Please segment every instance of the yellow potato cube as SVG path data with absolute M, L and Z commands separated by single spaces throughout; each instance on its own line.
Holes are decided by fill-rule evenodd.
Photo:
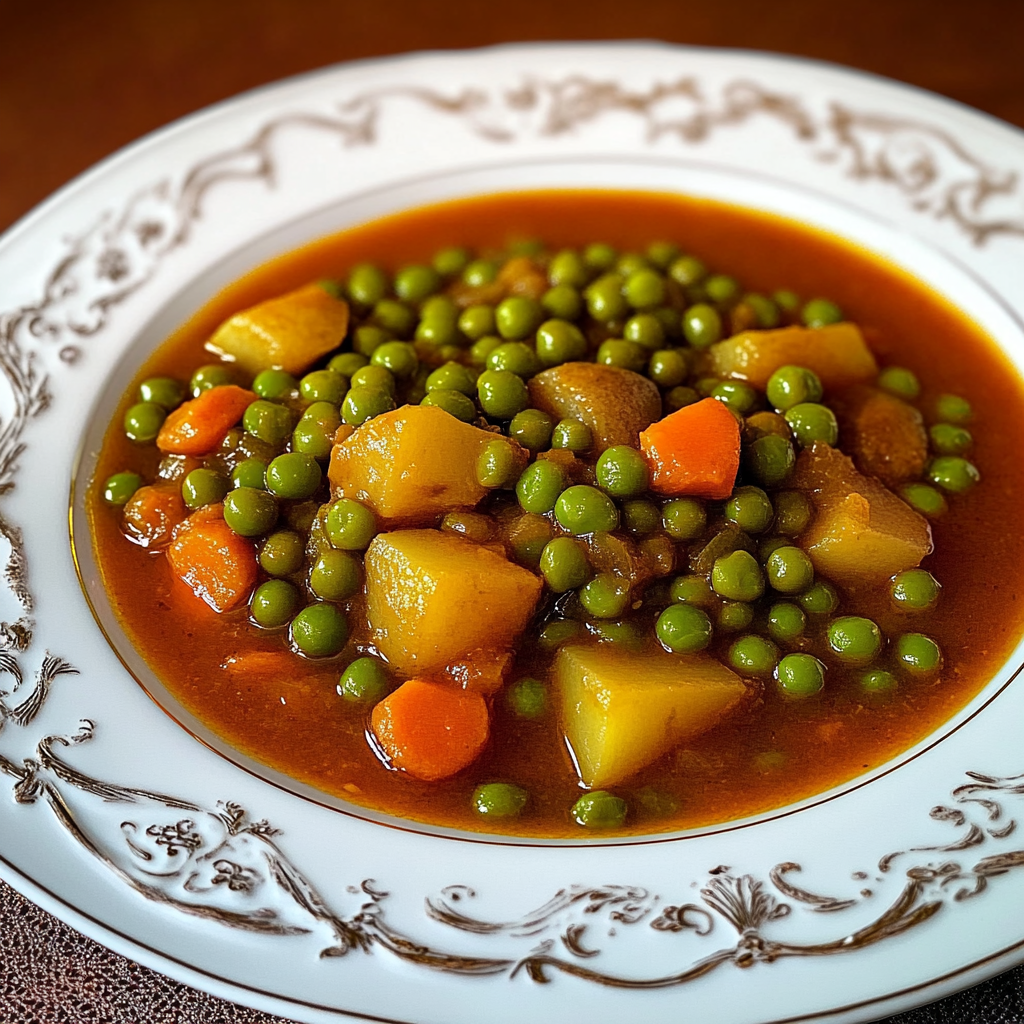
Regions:
M 740 378 L 763 390 L 772 373 L 784 365 L 802 366 L 815 372 L 826 389 L 839 388 L 872 380 L 878 375 L 878 366 L 857 325 L 843 322 L 818 328 L 788 327 L 778 329 L 746 331 L 712 345 L 709 350 L 711 369 L 716 376 Z
M 365 556 L 366 605 L 372 640 L 383 655 L 401 674 L 429 674 L 464 661 L 470 655 L 475 662 L 484 658 L 482 653 L 508 650 L 531 618 L 543 587 L 539 578 L 494 551 L 452 534 L 431 530 L 402 530 L 376 536 Z
M 296 375 L 303 373 L 323 355 L 340 345 L 346 334 L 349 318 L 348 302 L 333 297 L 319 284 L 312 284 L 259 304 L 236 314 L 223 323 L 206 343 L 207 350 L 220 356 L 232 359 L 243 369 L 254 375 L 267 368 L 279 368 Z
M 487 444 L 502 437 L 465 423 L 436 406 L 405 406 L 369 420 L 333 449 L 328 474 L 334 497 L 354 498 L 367 504 L 386 525 L 424 525 L 433 523 L 437 516 L 453 510 L 473 508 L 488 492 L 477 478 L 477 460 Z M 506 438 L 505 442 L 519 450 L 518 444 Z
M 572 751 L 581 781 L 590 788 L 615 785 L 679 745 L 714 727 L 736 706 L 747 691 L 747 683 L 712 657 L 675 655 L 664 652 L 637 654 L 597 644 L 564 646 L 555 661 L 555 684 L 563 729 Z

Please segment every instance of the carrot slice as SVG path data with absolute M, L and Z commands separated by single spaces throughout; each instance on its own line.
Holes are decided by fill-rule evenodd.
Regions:
M 125 533 L 129 540 L 144 548 L 158 549 L 170 542 L 173 529 L 188 515 L 179 488 L 174 485 L 147 485 L 139 488 L 124 507 L 123 514 Z
M 434 781 L 452 776 L 475 760 L 486 744 L 489 736 L 489 716 L 486 701 L 477 693 L 423 679 L 413 679 L 407 681 L 374 707 L 371 717 L 371 727 L 380 747 L 394 766 L 421 780 Z
M 200 509 L 177 526 L 167 553 L 173 571 L 198 597 L 217 612 L 226 611 L 244 602 L 255 584 L 258 574 L 256 554 L 251 543 L 233 532 L 223 521 L 221 505 L 211 505 Z
M 692 496 L 713 499 L 724 499 L 730 497 L 739 467 L 740 451 L 740 433 L 738 421 L 724 404 L 713 398 L 707 398 L 690 406 L 686 406 L 654 423 L 640 434 L 640 444 L 649 466 L 651 478 L 651 489 L 660 494 L 671 496 Z
M 197 397 L 184 403 L 168 415 L 157 437 L 157 447 L 164 452 L 186 455 L 205 455 L 217 447 L 231 428 L 238 422 L 245 410 L 256 398 L 255 393 L 234 385 L 220 385 L 204 391 Z

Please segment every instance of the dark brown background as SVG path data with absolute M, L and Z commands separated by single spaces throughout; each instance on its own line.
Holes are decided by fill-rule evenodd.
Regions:
M 690 44 L 768 50 L 839 62 L 928 88 L 1024 127 L 1024 0 L 859 0 L 855 3 L 803 0 L 425 0 L 0 0 L 0 231 L 65 182 L 117 148 L 178 117 L 262 83 L 336 62 L 421 49 L 472 47 L 511 41 L 645 38 Z M 42 914 L 0 882 L 0 1022 L 173 1024 L 271 1021 L 264 1016 L 191 992 L 104 950 Z M 901 1024 L 930 1021 L 1014 1024 L 1024 1021 L 1024 971 L 1017 971 L 964 995 L 899 1018 Z

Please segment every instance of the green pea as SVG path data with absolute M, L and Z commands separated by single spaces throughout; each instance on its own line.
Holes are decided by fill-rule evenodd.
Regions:
M 495 334 L 496 328 L 494 309 L 491 305 L 483 304 L 478 304 L 467 307 L 458 315 L 457 328 L 471 341 L 476 341 L 485 336 Z
M 787 312 L 792 312 L 796 310 L 800 304 L 799 296 L 793 291 L 786 289 L 779 289 L 774 292 L 772 296 L 774 302 L 783 310 Z
M 245 487 L 239 487 L 227 493 L 224 499 L 223 514 L 225 522 L 235 533 L 245 537 L 255 537 L 268 532 L 274 526 L 278 516 L 278 509 L 276 499 L 266 491 Z
M 615 265 L 618 257 L 617 250 L 609 244 L 601 242 L 595 242 L 586 246 L 583 253 L 583 260 L 585 265 L 596 270 L 606 270 Z
M 716 559 L 713 566 L 711 577 L 712 586 L 716 593 L 727 599 L 737 601 L 753 601 L 760 597 L 764 590 L 764 578 L 761 567 L 750 553 L 744 550 L 738 550 Z
M 684 255 L 673 261 L 669 268 L 669 276 L 678 284 L 684 287 L 688 287 L 701 281 L 706 275 L 706 268 L 702 261 L 692 256 Z
M 428 316 L 424 313 L 414 332 L 414 337 L 416 342 L 439 350 L 449 346 L 459 346 L 464 340 L 458 328 L 458 309 L 452 305 L 449 310 L 446 305 L 446 312 Z M 407 366 L 412 363 L 408 353 L 403 355 L 399 352 L 395 354 L 401 362 L 395 368 L 397 376 L 403 364 Z M 436 295 L 430 302 L 444 298 Z M 406 370 L 405 376 L 412 375 Z M 414 349 L 412 355 L 416 354 Z
M 478 401 L 485 414 L 498 419 L 509 420 L 529 405 L 529 396 L 525 382 L 516 374 L 508 370 L 485 370 L 478 379 L 477 384 Z
M 252 389 L 260 398 L 271 400 L 286 398 L 294 394 L 299 387 L 299 383 L 293 375 L 279 369 L 268 369 L 260 372 L 253 381 Z
M 441 284 L 440 275 L 432 267 L 421 265 L 412 265 L 401 268 L 396 274 L 394 284 L 395 294 L 403 301 L 413 303 L 419 303 L 438 290 Z
M 927 471 L 928 479 L 937 486 L 951 493 L 963 493 L 971 489 L 980 479 L 980 475 L 976 467 L 969 461 L 960 457 L 952 456 L 940 456 L 932 460 Z
M 657 351 L 663 347 L 665 340 L 665 329 L 658 317 L 652 313 L 640 313 L 629 318 L 623 328 L 623 338 L 641 345 L 649 351 Z
M 751 626 L 754 615 L 753 607 L 748 603 L 737 601 L 724 601 L 718 611 L 717 624 L 720 629 L 726 632 L 739 632 L 747 629 Z
M 587 624 L 587 630 L 602 643 L 608 643 L 616 645 L 624 650 L 633 651 L 638 651 L 644 647 L 644 638 L 636 624 L 630 621 L 618 620 L 598 620 Z
M 870 619 L 859 616 L 845 616 L 836 619 L 829 625 L 827 635 L 830 648 L 842 662 L 853 665 L 866 665 L 878 655 L 882 646 L 882 636 L 878 626 Z
M 454 390 L 468 396 L 476 395 L 476 383 L 475 374 L 466 367 L 456 362 L 448 362 L 434 370 L 427 376 L 425 384 L 427 392 L 435 390 Z
M 270 575 L 278 577 L 288 576 L 299 571 L 304 563 L 305 549 L 305 541 L 301 535 L 291 530 L 279 530 L 269 535 L 261 546 L 259 554 L 259 565 Z
M 646 309 L 663 304 L 665 298 L 665 282 L 661 275 L 655 270 L 648 268 L 640 268 L 629 274 L 623 285 L 623 294 L 629 305 L 636 309 Z
M 897 688 L 897 680 L 893 674 L 884 670 L 872 670 L 863 674 L 860 678 L 860 684 L 863 690 L 869 694 L 886 695 L 892 693 Z
M 726 380 L 719 383 L 711 392 L 711 397 L 722 402 L 736 413 L 742 416 L 748 413 L 757 405 L 759 398 L 757 391 L 749 385 L 741 381 Z
M 618 829 L 624 825 L 628 811 L 627 802 L 607 791 L 597 790 L 583 795 L 574 803 L 571 812 L 573 819 L 582 827 L 595 830 Z
M 644 457 L 638 450 L 626 445 L 615 445 L 605 450 L 598 459 L 595 468 L 597 483 L 606 492 L 614 497 L 625 498 L 637 496 L 647 490 L 649 478 L 648 466 Z
M 346 701 L 363 704 L 375 704 L 385 696 L 390 688 L 390 679 L 384 664 L 376 658 L 365 656 L 357 659 L 350 663 L 341 675 L 336 688 L 339 695 Z
M 264 582 L 255 590 L 250 602 L 250 615 L 254 622 L 263 628 L 275 628 L 287 624 L 302 600 L 298 590 L 293 584 L 281 579 L 275 579 Z
M 756 676 L 767 676 L 772 674 L 778 661 L 779 651 L 771 641 L 755 634 L 749 634 L 735 640 L 728 650 L 728 661 L 738 672 Z
M 345 423 L 354 426 L 359 426 L 374 417 L 395 409 L 395 403 L 393 397 L 385 391 L 375 387 L 352 387 L 347 394 L 342 405 L 342 417 Z
M 329 542 L 336 548 L 346 551 L 361 551 L 367 548 L 377 532 L 375 516 L 371 510 L 356 500 L 349 498 L 339 498 L 330 505 L 324 523 L 325 529 Z
M 684 336 L 691 346 L 698 349 L 705 349 L 720 340 L 722 333 L 722 322 L 718 311 L 712 306 L 705 303 L 699 303 L 688 308 L 683 315 L 682 326 Z
M 537 452 L 550 446 L 554 425 L 552 419 L 545 413 L 538 409 L 528 408 L 516 414 L 512 419 L 509 425 L 509 436 L 517 441 L 531 452 Z
M 798 443 L 803 447 L 808 447 L 817 442 L 821 442 L 834 447 L 838 441 L 838 425 L 835 415 L 827 406 L 810 402 L 794 405 L 785 412 L 785 417 Z
M 666 241 L 657 241 L 650 244 L 647 250 L 647 257 L 654 266 L 664 270 L 668 268 L 679 255 L 679 247 L 673 243 Z
M 186 475 L 182 485 L 182 497 L 184 502 L 189 509 L 195 510 L 207 505 L 218 503 L 224 499 L 229 487 L 227 479 L 212 469 L 204 468 L 197 468 Z
M 542 322 L 544 310 L 536 300 L 523 296 L 510 296 L 500 301 L 495 310 L 495 322 L 498 334 L 507 339 L 514 340 L 521 340 L 533 334 Z
M 580 293 L 576 288 L 566 284 L 560 284 L 551 288 L 541 296 L 540 303 L 544 312 L 553 317 L 568 321 L 577 320 L 581 315 L 584 308 L 584 302 Z
M 651 501 L 644 499 L 634 499 L 623 502 L 621 506 L 622 525 L 626 530 L 635 535 L 643 535 L 650 534 L 661 526 L 662 517 L 660 508 Z
M 672 305 L 664 305 L 656 308 L 650 312 L 659 322 L 667 339 L 682 339 L 683 335 L 682 326 L 682 313 Z
M 563 363 L 581 360 L 586 356 L 587 344 L 585 337 L 576 325 L 565 320 L 556 318 L 544 321 L 536 332 L 536 355 L 542 365 L 548 367 L 559 365 Z
M 774 518 L 773 506 L 766 493 L 758 487 L 744 486 L 736 489 L 725 505 L 724 512 L 726 520 L 735 524 L 747 534 L 759 534 L 768 529 Z
M 199 367 L 194 371 L 190 380 L 189 390 L 193 397 L 197 397 L 204 391 L 217 387 L 233 383 L 235 374 L 224 364 L 208 364 Z
M 294 452 L 317 458 L 325 459 L 330 456 L 337 430 L 341 423 L 341 418 L 336 406 L 327 402 L 315 402 L 304 411 L 292 434 L 292 447 Z
M 385 368 L 397 379 L 405 380 L 413 377 L 420 363 L 412 343 L 400 341 L 388 341 L 379 346 L 374 352 L 371 358 L 371 365 Z
M 819 692 L 824 687 L 825 665 L 818 659 L 806 653 L 792 653 L 784 656 L 778 663 L 775 670 L 775 676 L 780 689 L 789 696 L 798 697 L 810 696 Z
M 806 326 L 813 328 L 818 328 L 843 321 L 843 313 L 839 306 L 827 299 L 821 298 L 814 298 L 807 302 L 801 310 L 801 318 Z
M 688 374 L 688 364 L 684 351 L 677 349 L 665 349 L 653 352 L 647 364 L 647 376 L 661 387 L 674 388 L 682 384 Z
M 623 280 L 622 276 L 616 273 L 608 273 L 599 277 L 584 289 L 584 296 L 589 314 L 596 320 L 606 323 L 623 318 L 629 312 L 629 306 L 622 292 Z
M 387 332 L 390 337 L 408 338 L 416 324 L 416 313 L 410 307 L 399 301 L 391 299 L 383 299 L 375 304 L 372 315 L 373 323 Z M 384 340 L 390 340 L 387 336 Z
M 763 565 L 767 562 L 771 555 L 781 548 L 791 546 L 789 539 L 781 536 L 762 537 L 758 546 L 758 555 Z
M 590 275 L 582 257 L 575 250 L 567 249 L 560 251 L 553 256 L 547 268 L 548 279 L 552 285 L 568 285 L 578 289 L 585 285 Z
M 707 295 L 710 299 L 720 305 L 730 305 L 735 301 L 739 293 L 739 283 L 732 276 L 717 274 L 707 279 L 704 284 Z
M 435 253 L 432 262 L 433 269 L 442 276 L 452 277 L 461 274 L 465 267 L 469 263 L 471 256 L 468 250 L 462 247 L 446 247 Z
M 823 386 L 817 374 L 805 367 L 793 365 L 785 365 L 776 370 L 769 378 L 766 387 L 766 396 L 773 407 L 780 412 L 785 412 L 795 406 L 806 403 L 820 403 L 823 393 Z
M 693 575 L 686 575 L 675 578 L 670 587 L 670 595 L 672 600 L 679 603 L 709 607 L 717 602 L 716 596 L 709 583 L 703 576 Z
M 262 441 L 274 446 L 283 445 L 291 435 L 293 428 L 293 415 L 286 406 L 258 398 L 245 409 L 242 422 L 245 431 Z
M 538 636 L 538 642 L 546 649 L 552 649 L 567 641 L 578 637 L 583 630 L 582 624 L 572 619 L 562 619 L 548 622 L 541 630 Z
M 710 618 L 704 611 L 692 604 L 675 603 L 664 609 L 657 620 L 655 630 L 658 639 L 664 647 L 675 653 L 695 653 L 704 649 L 710 644 L 713 631 Z
M 327 402 L 338 406 L 343 400 L 348 389 L 348 382 L 346 378 L 332 370 L 325 369 L 312 371 L 304 376 L 299 382 L 299 394 L 306 402 Z M 383 344 L 377 351 L 387 347 Z M 389 342 L 390 345 L 403 343 Z
M 524 809 L 528 800 L 528 793 L 520 787 L 507 783 L 494 782 L 478 785 L 473 793 L 472 807 L 479 816 L 493 818 L 508 818 L 517 817 Z
M 934 425 L 928 430 L 933 450 L 940 455 L 949 456 L 955 456 L 962 455 L 969 451 L 973 443 L 973 438 L 969 430 L 961 426 L 950 424 L 943 423 Z
M 802 636 L 806 625 L 806 616 L 802 608 L 795 604 L 787 602 L 778 602 L 771 607 L 768 614 L 767 626 L 769 635 L 774 639 L 784 643 L 791 642 Z
M 599 618 L 617 618 L 622 615 L 629 603 L 629 586 L 626 580 L 608 573 L 603 573 L 594 577 L 579 590 L 579 599 L 582 606 L 589 614 Z
M 506 441 L 494 440 L 487 444 L 478 458 L 476 470 L 478 480 L 482 487 L 497 488 L 507 485 L 511 480 L 516 468 L 516 459 L 512 447 Z
M 939 420 L 961 425 L 972 419 L 973 411 L 971 405 L 967 400 L 959 396 L 950 394 L 941 394 L 936 401 L 936 409 Z
M 769 434 L 756 439 L 745 451 L 745 460 L 747 468 L 756 480 L 764 487 L 772 488 L 781 485 L 789 475 L 795 465 L 796 457 L 793 447 L 789 440 L 776 434 Z
M 230 481 L 232 488 L 247 487 L 258 489 L 266 489 L 266 474 L 267 464 L 258 458 L 247 458 L 237 464 L 232 471 Z
M 775 530 L 786 537 L 796 537 L 805 530 L 811 519 L 812 509 L 809 501 L 802 493 L 795 491 L 781 491 L 774 494 Z
M 551 540 L 544 546 L 540 558 L 540 570 L 552 592 L 560 593 L 580 587 L 585 583 L 589 572 L 589 568 L 584 550 L 578 542 L 568 537 L 559 537 Z
M 298 452 L 288 452 L 273 459 L 267 468 L 266 479 L 267 490 L 278 497 L 299 500 L 311 497 L 319 488 L 322 478 L 322 471 L 315 458 L 311 455 Z
M 929 485 L 921 483 L 910 483 L 903 486 L 900 490 L 900 496 L 913 508 L 920 513 L 930 518 L 937 518 L 946 512 L 948 507 L 945 499 L 939 491 Z
M 754 314 L 758 328 L 767 329 L 777 327 L 780 321 L 780 314 L 778 306 L 771 299 L 756 293 L 749 293 L 743 297 L 742 301 Z
M 496 279 L 499 268 L 494 261 L 486 259 L 478 259 L 470 262 L 464 269 L 462 273 L 462 281 L 471 287 L 480 287 L 491 283 Z
M 377 348 L 392 338 L 392 332 L 376 325 L 370 324 L 362 324 L 356 328 L 353 334 L 353 342 L 354 354 L 359 356 L 368 361 Z
M 920 395 L 921 387 L 918 379 L 912 371 L 906 368 L 893 366 L 882 370 L 878 378 L 878 386 L 883 390 L 897 397 L 912 401 Z
M 911 569 L 895 574 L 890 581 L 890 595 L 895 606 L 903 610 L 912 611 L 930 610 L 936 605 L 941 591 L 941 585 L 930 572 L 922 569 Z
M 525 511 L 537 514 L 542 514 L 552 511 L 565 486 L 564 474 L 558 465 L 550 461 L 542 460 L 533 462 L 521 474 L 516 485 L 516 493 L 520 505 Z
M 153 403 L 169 411 L 175 408 L 185 400 L 186 390 L 184 384 L 176 379 L 168 377 L 147 378 L 140 384 L 138 392 L 139 401 L 143 403 Z
M 489 335 L 480 339 L 472 345 L 469 351 L 469 355 L 470 361 L 473 366 L 485 366 L 487 358 L 493 350 L 503 343 L 501 338 Z
M 346 551 L 331 549 L 327 549 L 321 553 L 310 571 L 309 582 L 310 591 L 319 599 L 329 601 L 344 601 L 361 591 L 362 583 L 360 564 L 358 559 Z
M 566 449 L 573 452 L 584 452 L 591 448 L 593 441 L 592 433 L 589 427 L 581 421 L 574 419 L 562 419 L 554 426 L 551 437 L 551 448 Z
M 787 595 L 794 595 L 805 591 L 813 582 L 814 570 L 810 559 L 802 549 L 796 546 L 786 545 L 775 550 L 767 560 L 765 569 L 768 582 L 774 590 Z
M 428 392 L 421 401 L 420 405 L 438 407 L 463 422 L 469 423 L 476 419 L 477 415 L 476 405 L 471 398 L 459 391 L 443 389 L 435 389 Z
M 617 528 L 619 520 L 618 510 L 609 497 L 597 488 L 587 485 L 576 485 L 563 490 L 559 496 L 554 507 L 556 519 L 563 528 L 572 534 L 579 535 L 602 531 L 610 531 Z
M 662 524 L 667 534 L 674 539 L 684 541 L 693 540 L 701 536 L 706 529 L 707 519 L 705 508 L 697 499 L 687 498 L 678 498 L 667 501 L 662 507 Z
M 908 633 L 899 637 L 896 642 L 896 660 L 903 669 L 911 675 L 922 676 L 933 674 L 941 669 L 943 660 L 940 648 L 931 638 L 919 633 Z
M 292 620 L 289 629 L 290 643 L 301 653 L 308 657 L 330 657 L 340 653 L 348 639 L 348 625 L 345 615 L 334 603 L 319 602 L 307 606 L 299 611 Z
M 669 411 L 675 411 L 686 406 L 694 404 L 702 398 L 695 389 L 685 386 L 677 386 L 672 388 L 665 397 L 665 402 L 666 406 Z
M 136 473 L 128 471 L 124 471 L 111 475 L 105 482 L 103 494 L 104 500 L 109 504 L 115 506 L 123 506 L 128 502 L 143 483 L 142 477 Z
M 125 413 L 123 423 L 125 435 L 130 440 L 138 444 L 147 444 L 155 441 L 167 415 L 167 409 L 153 402 L 141 402 L 131 406 Z
M 641 254 L 634 252 L 625 252 L 618 257 L 615 264 L 616 271 L 626 278 L 638 272 L 651 269 L 649 261 Z
M 521 341 L 504 342 L 492 350 L 488 355 L 486 361 L 486 368 L 493 371 L 507 371 L 524 378 L 529 378 L 541 370 L 541 363 L 534 349 Z
M 831 614 L 838 607 L 839 599 L 835 589 L 829 584 L 819 580 L 802 593 L 798 599 L 801 606 L 805 612 L 815 615 L 822 615 Z
M 520 718 L 537 719 L 544 715 L 547 707 L 547 689 L 543 682 L 535 678 L 526 677 L 518 680 L 509 687 L 506 697 L 506 701 L 513 714 Z M 571 624 L 579 631 L 579 624 L 575 622 Z M 548 625 L 556 625 L 559 623 L 551 623 Z
M 595 357 L 595 361 L 602 365 L 612 366 L 640 373 L 645 369 L 648 360 L 647 351 L 639 344 L 621 339 L 608 339 L 601 343 Z
M 360 305 L 371 307 L 384 298 L 388 291 L 389 283 L 387 276 L 380 268 L 368 263 L 358 265 L 352 269 L 347 284 L 347 291 L 350 298 Z

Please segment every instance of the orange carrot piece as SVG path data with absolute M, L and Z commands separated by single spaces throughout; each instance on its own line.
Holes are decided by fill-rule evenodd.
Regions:
M 162 451 L 175 454 L 200 456 L 209 453 L 219 445 L 231 427 L 237 423 L 246 409 L 256 398 L 255 393 L 234 385 L 220 385 L 204 391 L 197 397 L 184 403 L 168 415 L 157 437 L 157 447 Z
M 713 499 L 724 499 L 730 497 L 739 467 L 740 449 L 740 433 L 738 421 L 724 404 L 713 398 L 707 398 L 690 406 L 686 406 L 654 423 L 640 434 L 640 444 L 649 466 L 651 477 L 651 489 L 660 494 L 670 496 L 692 496 Z
M 171 541 L 172 531 L 187 516 L 187 510 L 182 499 L 179 487 L 172 485 L 147 485 L 139 488 L 124 507 L 123 514 L 125 533 L 129 540 L 144 548 L 157 549 Z
M 256 582 L 258 573 L 256 556 L 252 543 L 233 532 L 222 519 L 222 505 L 209 505 L 198 510 L 176 528 L 167 555 L 175 575 L 191 589 L 195 595 L 217 612 L 227 611 L 245 601 Z
M 374 707 L 371 717 L 371 727 L 380 747 L 394 766 L 421 780 L 434 781 L 452 776 L 475 760 L 486 744 L 489 736 L 489 716 L 486 702 L 480 694 L 424 679 L 410 679 Z

